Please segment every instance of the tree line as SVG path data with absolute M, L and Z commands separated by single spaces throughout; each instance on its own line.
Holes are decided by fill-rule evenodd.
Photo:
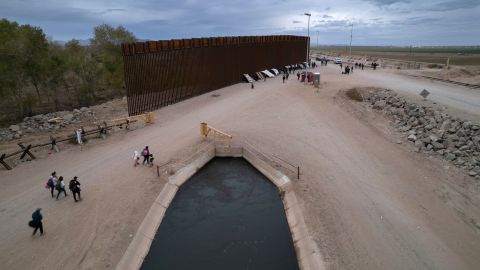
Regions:
M 1 18 L 0 23 L 0 114 L 0 122 L 10 121 L 41 112 L 55 111 L 90 105 L 97 103 L 103 99 L 123 95 L 125 91 L 124 85 L 123 62 L 121 52 L 121 42 L 136 42 L 136 37 L 122 26 L 115 27 L 105 24 L 97 26 L 93 29 L 93 36 L 90 40 L 88 45 L 82 45 L 79 40 L 73 39 L 63 44 L 47 38 L 42 29 L 28 24 L 21 25 L 16 22 Z

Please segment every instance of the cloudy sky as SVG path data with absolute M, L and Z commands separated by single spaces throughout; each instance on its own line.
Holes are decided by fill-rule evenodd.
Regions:
M 311 13 L 310 30 L 312 45 L 316 45 L 318 37 L 319 44 L 344 44 L 349 42 L 350 30 L 349 24 L 353 24 L 353 45 L 480 45 L 480 0 L 318 0 L 312 1 L 302 0 L 132 0 L 0 0 L 0 17 L 23 23 L 42 27 L 46 34 L 56 40 L 85 39 L 92 37 L 93 27 L 102 23 L 106 23 L 114 26 L 123 25 L 139 38 L 156 40 L 163 39 L 218 36 L 257 35 L 288 34 L 307 35 L 307 17 L 303 14 L 307 12 Z

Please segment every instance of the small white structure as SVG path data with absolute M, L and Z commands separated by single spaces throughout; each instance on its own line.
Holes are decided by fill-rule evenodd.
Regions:
M 276 76 L 270 72 L 271 71 L 265 70 L 261 72 L 263 73 L 263 74 L 270 78 L 272 78 Z
M 252 77 L 248 74 L 243 74 L 244 78 L 250 83 L 254 82 L 253 78 L 250 78 Z
M 278 75 L 281 73 L 276 69 L 272 68 L 271 70 L 274 75 Z
M 77 129 L 76 131 L 76 135 L 78 144 L 81 144 L 79 145 L 83 144 L 82 135 L 82 129 Z
M 320 82 L 320 73 L 316 72 L 318 73 L 314 73 L 313 76 L 314 77 L 313 80 L 314 86 L 317 88 L 319 88 Z

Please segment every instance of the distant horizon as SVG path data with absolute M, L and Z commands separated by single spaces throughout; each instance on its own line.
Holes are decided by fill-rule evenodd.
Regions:
M 464 48 L 480 48 L 480 44 L 476 45 L 382 45 L 352 44 L 352 48 L 357 47 L 386 47 L 409 48 Z M 334 47 L 340 47 L 351 46 L 348 44 L 319 44 L 319 47 L 331 46 Z M 152 41 L 167 40 L 173 40 L 171 39 L 144 39 L 137 37 L 137 40 L 140 42 Z M 90 38 L 84 39 L 78 39 L 72 38 L 79 41 L 81 45 L 87 45 L 86 42 L 90 42 Z M 62 45 L 73 39 L 67 40 L 61 40 L 51 39 L 55 42 L 60 42 Z M 220 37 L 229 37 L 228 36 L 213 36 L 203 37 L 201 38 Z M 311 41 L 311 48 L 316 48 L 317 46 Z M 190 38 L 186 37 L 184 39 L 199 38 L 197 37 L 192 37 Z M 47 37 L 52 37 L 50 36 L 47 35 Z M 234 34 L 230 36 L 235 36 Z

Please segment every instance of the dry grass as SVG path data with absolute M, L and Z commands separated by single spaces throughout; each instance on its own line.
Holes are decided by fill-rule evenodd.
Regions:
M 352 100 L 360 102 L 364 101 L 362 96 L 356 88 L 353 88 L 346 91 L 346 96 Z

